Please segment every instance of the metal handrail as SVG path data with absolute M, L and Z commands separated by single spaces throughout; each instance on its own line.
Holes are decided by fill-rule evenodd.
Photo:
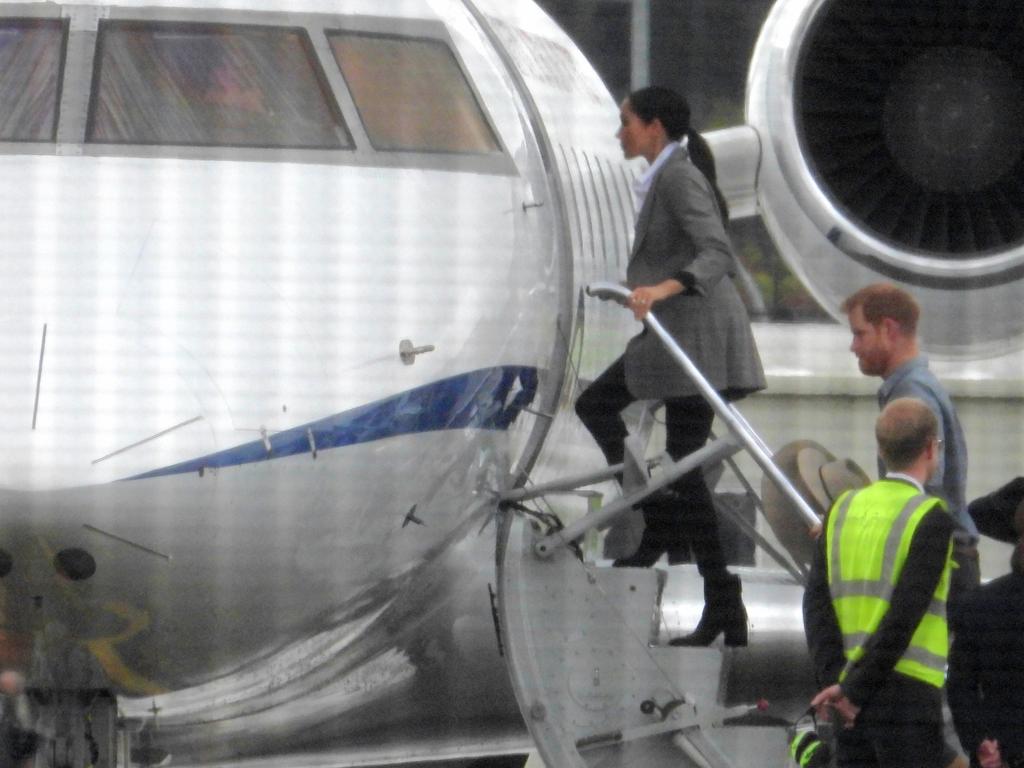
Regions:
M 653 313 L 649 311 L 644 319 L 644 324 L 661 340 L 677 363 L 681 366 L 728 428 L 731 434 L 745 446 L 756 462 L 793 504 L 808 526 L 820 525 L 820 518 L 773 461 L 765 444 L 735 407 L 723 399 L 665 329 Z M 612 282 L 596 282 L 587 286 L 586 290 L 589 295 L 606 300 L 614 300 L 624 304 L 632 292 L 629 288 Z
M 601 527 L 658 487 L 669 484 L 682 474 L 710 461 L 719 460 L 745 448 L 761 468 L 791 502 L 809 527 L 820 525 L 819 517 L 772 460 L 767 446 L 734 406 L 724 401 L 686 354 L 664 328 L 653 312 L 648 312 L 643 322 L 660 339 L 676 362 L 681 366 L 719 417 L 728 427 L 731 437 L 738 445 L 725 438 L 720 438 L 699 451 L 681 460 L 667 476 L 634 494 L 629 495 L 609 505 L 596 514 L 589 514 L 563 529 L 547 535 L 535 543 L 535 553 L 541 557 L 547 557 L 558 547 L 578 539 L 591 529 Z M 630 289 L 616 283 L 596 282 L 587 286 L 586 290 L 589 295 L 605 300 L 614 300 L 624 305 L 631 293 Z

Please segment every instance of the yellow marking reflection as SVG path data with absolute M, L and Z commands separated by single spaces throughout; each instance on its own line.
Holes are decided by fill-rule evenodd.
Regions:
M 105 605 L 101 608 L 128 622 L 126 628 L 118 635 L 87 640 L 85 644 L 107 674 L 119 687 L 127 692 L 140 695 L 153 695 L 166 692 L 165 688 L 137 674 L 124 663 L 115 647 L 117 644 L 128 641 L 141 632 L 148 628 L 150 622 L 148 614 L 125 603 L 116 602 Z
M 124 692 L 140 695 L 154 695 L 166 692 L 166 688 L 138 674 L 123 661 L 116 647 L 120 643 L 127 642 L 149 627 L 150 621 L 148 613 L 123 602 L 110 602 L 99 608 L 125 621 L 127 625 L 119 634 L 78 641 L 86 647 L 102 667 L 110 680 Z M 79 611 L 86 612 L 93 610 L 65 578 L 55 573 L 55 582 Z M 37 541 L 48 562 L 53 563 L 56 553 L 41 536 Z

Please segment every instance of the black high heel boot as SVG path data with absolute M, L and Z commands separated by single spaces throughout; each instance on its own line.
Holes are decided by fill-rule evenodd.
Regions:
M 742 591 L 740 579 L 737 575 L 727 573 L 713 578 L 705 578 L 704 585 L 705 603 L 701 618 L 693 633 L 671 640 L 669 644 L 673 646 L 694 647 L 705 647 L 711 645 L 719 634 L 724 634 L 724 644 L 731 647 L 746 646 L 748 642 L 748 617 L 742 601 Z

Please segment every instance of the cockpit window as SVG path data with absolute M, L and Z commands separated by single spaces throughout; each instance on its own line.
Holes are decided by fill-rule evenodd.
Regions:
M 55 140 L 59 99 L 59 82 L 63 59 L 65 30 L 64 24 L 58 20 L 4 20 L 0 25 L 0 141 L 17 141 L 49 142 Z
M 143 144 L 332 149 L 352 147 L 352 140 L 316 62 L 305 31 L 267 27 L 161 23 L 107 22 L 101 24 L 87 135 L 88 142 Z
M 334 56 L 352 94 L 371 142 L 379 150 L 483 154 L 501 151 L 496 137 L 450 49 L 439 41 L 360 33 L 330 32 L 329 36 Z

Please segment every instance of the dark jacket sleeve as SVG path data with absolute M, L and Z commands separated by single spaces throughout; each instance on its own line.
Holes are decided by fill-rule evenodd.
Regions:
M 908 647 L 914 632 L 927 611 L 944 570 L 951 536 L 954 525 L 951 517 L 937 506 L 925 514 L 916 531 L 898 582 L 895 586 L 889 608 L 876 631 L 865 644 L 863 656 L 850 670 L 842 685 L 843 691 L 853 704 L 862 706 L 877 692 Z
M 814 552 L 807 586 L 803 599 L 803 610 L 805 633 L 817 682 L 821 689 L 837 682 L 845 663 L 841 633 L 833 606 L 828 583 L 824 532 L 819 537 Z

